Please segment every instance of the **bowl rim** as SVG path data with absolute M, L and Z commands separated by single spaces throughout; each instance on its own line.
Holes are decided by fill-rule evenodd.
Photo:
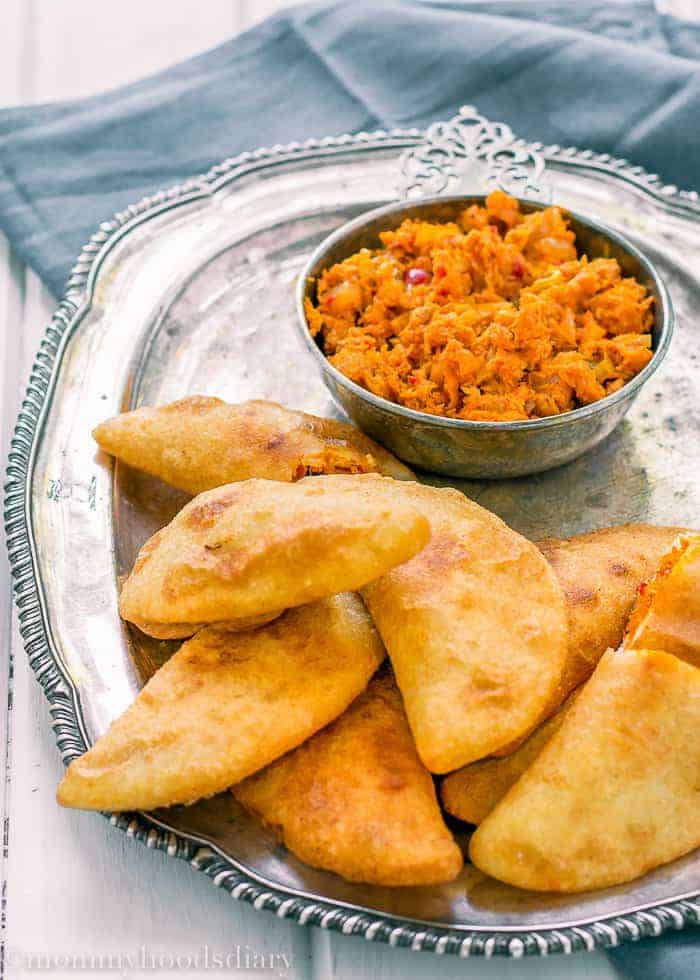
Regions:
M 658 344 L 649 363 L 633 378 L 616 391 L 590 404 L 555 415 L 533 419 L 504 421 L 457 419 L 414 410 L 374 394 L 350 379 L 331 364 L 310 333 L 304 309 L 307 286 L 313 268 L 324 254 L 349 235 L 374 221 L 420 205 L 447 204 L 461 202 L 485 201 L 489 194 L 483 193 L 451 195 L 434 195 L 393 202 L 369 210 L 346 222 L 323 239 L 308 258 L 297 278 L 295 293 L 296 325 L 307 348 L 315 358 L 323 374 L 329 374 L 339 386 L 347 388 L 358 397 L 380 411 L 388 412 L 408 421 L 435 425 L 441 428 L 457 430 L 513 432 L 523 430 L 531 431 L 565 425 L 597 415 L 634 396 L 659 367 L 668 352 L 675 325 L 675 314 L 668 289 L 652 261 L 624 235 L 605 224 L 566 207 L 527 198 L 516 198 L 518 202 L 539 209 L 556 206 L 574 219 L 610 239 L 629 253 L 638 261 L 654 284 L 661 306 L 661 326 Z

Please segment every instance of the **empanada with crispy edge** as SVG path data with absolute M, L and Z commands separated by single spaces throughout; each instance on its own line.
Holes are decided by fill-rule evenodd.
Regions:
M 292 482 L 308 475 L 376 472 L 398 479 L 411 479 L 414 474 L 390 453 L 348 422 L 324 418 L 290 409 L 271 401 L 253 400 L 238 404 L 230 404 L 215 397 L 193 395 L 162 406 L 138 408 L 102 422 L 93 431 L 93 436 L 103 450 L 132 466 L 159 478 L 177 488 L 193 495 L 230 483 L 255 478 Z
M 251 617 L 263 617 L 343 591 L 355 590 L 414 555 L 426 544 L 430 534 L 429 521 L 395 488 L 407 485 L 376 474 L 352 476 L 317 476 L 289 484 L 259 479 L 226 485 L 200 495 L 187 504 L 173 520 L 145 543 L 120 594 L 121 617 L 156 635 L 190 635 L 202 624 L 250 625 Z
M 663 651 L 622 650 L 606 652 L 558 730 L 532 765 L 480 825 L 470 840 L 470 858 L 480 870 L 510 885 L 539 891 L 577 892 L 625 883 L 700 846 L 700 670 Z
M 311 740 L 232 789 L 237 799 L 277 831 L 286 846 L 307 864 L 335 872 L 346 879 L 378 885 L 428 885 L 454 880 L 463 865 L 461 852 L 442 819 L 431 776 L 419 761 L 398 691 L 389 671 L 383 671 L 372 680 L 368 688 L 339 719 L 316 735 Z
M 207 627 L 186 643 L 151 678 L 133 703 L 88 752 L 71 763 L 58 789 L 58 801 L 65 806 L 112 811 L 152 808 L 193 801 L 222 791 L 260 769 L 299 744 L 341 714 L 366 685 L 386 653 L 359 595 L 344 594 L 290 610 L 271 624 L 240 634 Z
M 430 522 L 431 540 L 416 556 L 369 584 L 362 592 L 389 654 L 420 758 L 430 771 L 444 773 L 492 753 L 530 730 L 537 723 L 559 684 L 566 653 L 566 616 L 562 591 L 551 568 L 537 547 L 506 526 L 504 522 L 455 490 L 397 482 L 396 496 L 420 509 Z

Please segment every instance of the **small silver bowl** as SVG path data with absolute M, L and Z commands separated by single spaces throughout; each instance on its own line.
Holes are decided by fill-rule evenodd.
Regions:
M 305 344 L 316 361 L 332 397 L 362 430 L 411 466 L 450 476 L 466 478 L 506 478 L 541 472 L 573 460 L 603 440 L 623 418 L 642 387 L 659 366 L 667 351 L 673 330 L 674 316 L 669 293 L 650 260 L 620 234 L 605 226 L 567 210 L 579 249 L 592 257 L 616 257 L 625 275 L 637 278 L 655 298 L 652 337 L 654 356 L 641 372 L 618 391 L 594 403 L 559 415 L 524 421 L 497 422 L 451 419 L 409 409 L 370 393 L 332 366 L 309 331 L 304 311 L 304 298 L 315 299 L 316 279 L 322 271 L 362 248 L 375 248 L 380 245 L 379 232 L 397 228 L 406 217 L 435 221 L 449 221 L 470 204 L 483 204 L 486 195 L 426 198 L 412 203 L 396 203 L 370 211 L 342 226 L 321 243 L 302 269 L 296 290 L 297 326 Z M 546 207 L 538 202 L 520 201 L 521 210 L 526 213 Z

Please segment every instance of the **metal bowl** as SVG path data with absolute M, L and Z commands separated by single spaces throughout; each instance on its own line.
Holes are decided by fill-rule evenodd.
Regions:
M 621 421 L 641 389 L 662 362 L 671 340 L 674 318 L 670 297 L 652 262 L 623 236 L 603 225 L 567 210 L 580 249 L 591 257 L 616 257 L 625 275 L 637 278 L 655 298 L 652 340 L 654 354 L 649 364 L 620 390 L 592 404 L 559 415 L 533 420 L 503 422 L 473 421 L 440 417 L 406 408 L 375 395 L 355 383 L 331 365 L 309 331 L 304 311 L 305 297 L 315 298 L 317 276 L 325 269 L 355 253 L 358 249 L 379 247 L 379 232 L 397 228 L 406 217 L 435 221 L 449 221 L 468 205 L 485 201 L 485 195 L 428 198 L 412 203 L 399 202 L 373 210 L 343 225 L 320 244 L 301 271 L 296 292 L 297 326 L 306 346 L 314 358 L 331 395 L 360 428 L 408 464 L 429 471 L 462 478 L 506 478 L 539 472 L 570 462 L 603 440 Z M 523 213 L 544 209 L 548 205 L 530 201 L 519 202 Z

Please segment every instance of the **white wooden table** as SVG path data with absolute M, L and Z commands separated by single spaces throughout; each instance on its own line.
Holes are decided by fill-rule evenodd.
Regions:
M 53 795 L 62 770 L 44 698 L 28 667 L 9 597 L 8 573 L 3 548 L 0 587 L 2 646 L 8 653 L 0 674 L 0 723 L 7 734 L 7 778 L 2 787 L 5 821 L 2 915 L 5 947 L 4 970 L 11 980 L 37 972 L 55 978 L 108 974 L 130 977 L 216 977 L 216 957 L 229 957 L 230 974 L 242 977 L 281 976 L 296 980 L 451 978 L 607 980 L 616 976 L 603 953 L 524 961 L 455 960 L 397 950 L 286 923 L 252 909 L 217 891 L 203 875 L 129 840 L 98 815 L 59 809 Z M 85 0 L 0 0 L 0 105 L 17 104 L 85 96 L 130 81 L 216 44 L 284 4 L 271 0 L 176 0 L 119 0 L 115 4 Z M 54 302 L 33 273 L 23 267 L 0 236 L 0 396 L 2 400 L 2 456 L 4 460 L 28 371 Z M 4 711 L 11 679 L 11 710 Z

